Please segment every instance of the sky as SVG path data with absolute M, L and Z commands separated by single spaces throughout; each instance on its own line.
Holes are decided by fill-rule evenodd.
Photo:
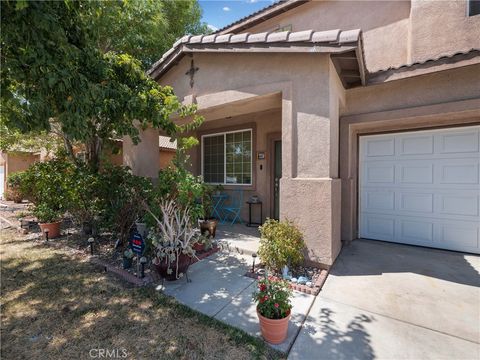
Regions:
M 211 29 L 215 31 L 216 29 L 221 28 L 231 23 L 272 4 L 275 0 L 231 0 L 227 1 L 213 0 L 200 0 L 199 3 L 203 10 L 203 16 L 202 20 L 208 24 Z

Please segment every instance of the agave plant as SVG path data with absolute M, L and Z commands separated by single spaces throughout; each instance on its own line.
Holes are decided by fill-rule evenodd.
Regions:
M 174 270 L 176 279 L 184 275 L 181 271 L 179 273 L 179 261 L 182 254 L 191 257 L 195 257 L 195 251 L 192 246 L 198 241 L 199 234 L 197 230 L 193 228 L 189 208 L 182 208 L 173 200 L 165 200 L 160 203 L 160 220 L 147 206 L 147 210 L 156 223 L 156 227 L 150 233 L 148 237 L 151 241 L 154 248 L 154 252 L 155 256 L 152 262 L 156 265 L 166 261 L 168 266 L 167 273 L 172 275 Z

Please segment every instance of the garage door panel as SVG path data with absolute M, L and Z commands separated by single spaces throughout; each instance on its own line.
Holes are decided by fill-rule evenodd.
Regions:
M 393 156 L 395 152 L 395 142 L 394 137 L 381 137 L 383 138 L 372 139 L 368 140 L 366 144 L 366 155 L 369 157 L 376 157 Z
M 366 181 L 371 184 L 373 183 L 378 184 L 395 184 L 395 166 L 387 163 L 382 162 L 380 163 L 375 162 L 367 165 L 365 173 Z
M 479 217 L 479 196 L 473 196 L 454 194 L 440 194 L 438 197 L 439 207 L 438 211 L 440 214 L 453 215 L 466 216 Z
M 411 212 L 417 212 L 431 214 L 434 212 L 434 204 L 433 200 L 434 198 L 433 193 L 419 193 L 403 192 L 399 192 L 399 205 L 398 210 L 402 211 Z
M 473 224 L 469 223 L 458 222 L 454 223 L 452 222 L 440 224 L 441 230 L 441 238 L 440 240 L 443 245 L 450 246 L 457 246 L 461 249 L 468 251 L 467 249 L 473 249 L 478 248 L 479 244 L 479 228 Z
M 434 223 L 427 221 L 422 221 L 410 220 L 399 218 L 398 221 L 399 225 L 398 240 L 408 241 L 413 244 L 417 244 L 421 243 L 424 245 L 433 245 L 434 239 Z
M 480 154 L 479 147 L 480 125 L 471 127 L 368 136 L 360 138 L 360 181 L 359 188 L 360 206 L 359 233 L 361 237 L 389 241 L 479 253 L 480 195 Z
M 472 160 L 467 161 L 463 160 L 464 161 L 459 160 L 455 162 L 451 160 L 443 161 L 438 164 L 439 171 L 439 175 L 438 179 L 440 184 L 460 185 L 467 184 L 473 184 L 477 185 L 479 182 L 479 166 L 478 161 Z
M 452 153 L 458 154 L 463 153 L 473 153 L 479 151 L 479 143 L 478 130 L 474 129 L 467 131 L 450 131 L 446 134 L 438 134 L 439 142 L 439 153 L 445 154 Z
M 401 184 L 433 184 L 433 166 L 430 162 L 422 161 L 411 161 L 413 162 L 398 165 L 399 171 L 398 172 L 399 176 L 398 183 Z
M 410 135 L 398 139 L 397 143 L 399 148 L 397 153 L 402 156 L 411 155 L 420 155 L 433 154 L 434 150 L 434 140 L 432 135 L 422 135 L 424 136 L 416 135 Z

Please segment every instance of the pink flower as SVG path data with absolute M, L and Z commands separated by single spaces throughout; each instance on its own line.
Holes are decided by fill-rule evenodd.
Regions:
M 278 305 L 280 304 L 276 303 L 274 304 L 275 308 L 278 308 L 280 306 Z
M 268 300 L 268 296 L 266 294 L 264 297 L 264 301 L 267 301 Z

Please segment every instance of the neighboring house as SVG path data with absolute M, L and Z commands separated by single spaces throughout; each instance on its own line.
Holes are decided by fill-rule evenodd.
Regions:
M 0 198 L 5 198 L 4 194 L 7 188 L 7 179 L 10 174 L 28 169 L 29 166 L 38 161 L 45 161 L 50 157 L 37 151 L 24 151 L 16 151 L 0 152 Z M 166 167 L 171 163 L 176 151 L 176 141 L 171 142 L 169 137 L 165 136 L 159 136 L 159 155 L 158 168 L 162 169 Z M 111 151 L 106 155 L 109 162 L 115 165 L 123 165 L 122 145 L 120 141 L 116 146 L 120 146 L 119 151 Z M 76 156 L 82 156 L 82 149 L 77 147 L 74 149 Z
M 478 2 L 470 1 L 288 1 L 273 4 L 210 35 L 187 36 L 179 40 L 148 72 L 159 84 L 172 85 L 177 96 L 186 103 L 196 103 L 206 122 L 195 132 L 202 144 L 192 153 L 193 171 L 204 176 L 206 182 L 223 184 L 226 190 L 243 189 L 246 197 L 256 193 L 262 199 L 266 216 L 293 219 L 304 232 L 310 260 L 328 266 L 332 264 L 341 249 L 342 241 L 351 241 L 359 237 L 479 253 L 480 219 L 479 215 L 480 47 L 480 19 Z M 129 140 L 124 141 L 124 160 L 137 174 L 156 177 L 158 158 L 156 130 L 148 129 L 141 134 L 142 142 L 134 147 Z

